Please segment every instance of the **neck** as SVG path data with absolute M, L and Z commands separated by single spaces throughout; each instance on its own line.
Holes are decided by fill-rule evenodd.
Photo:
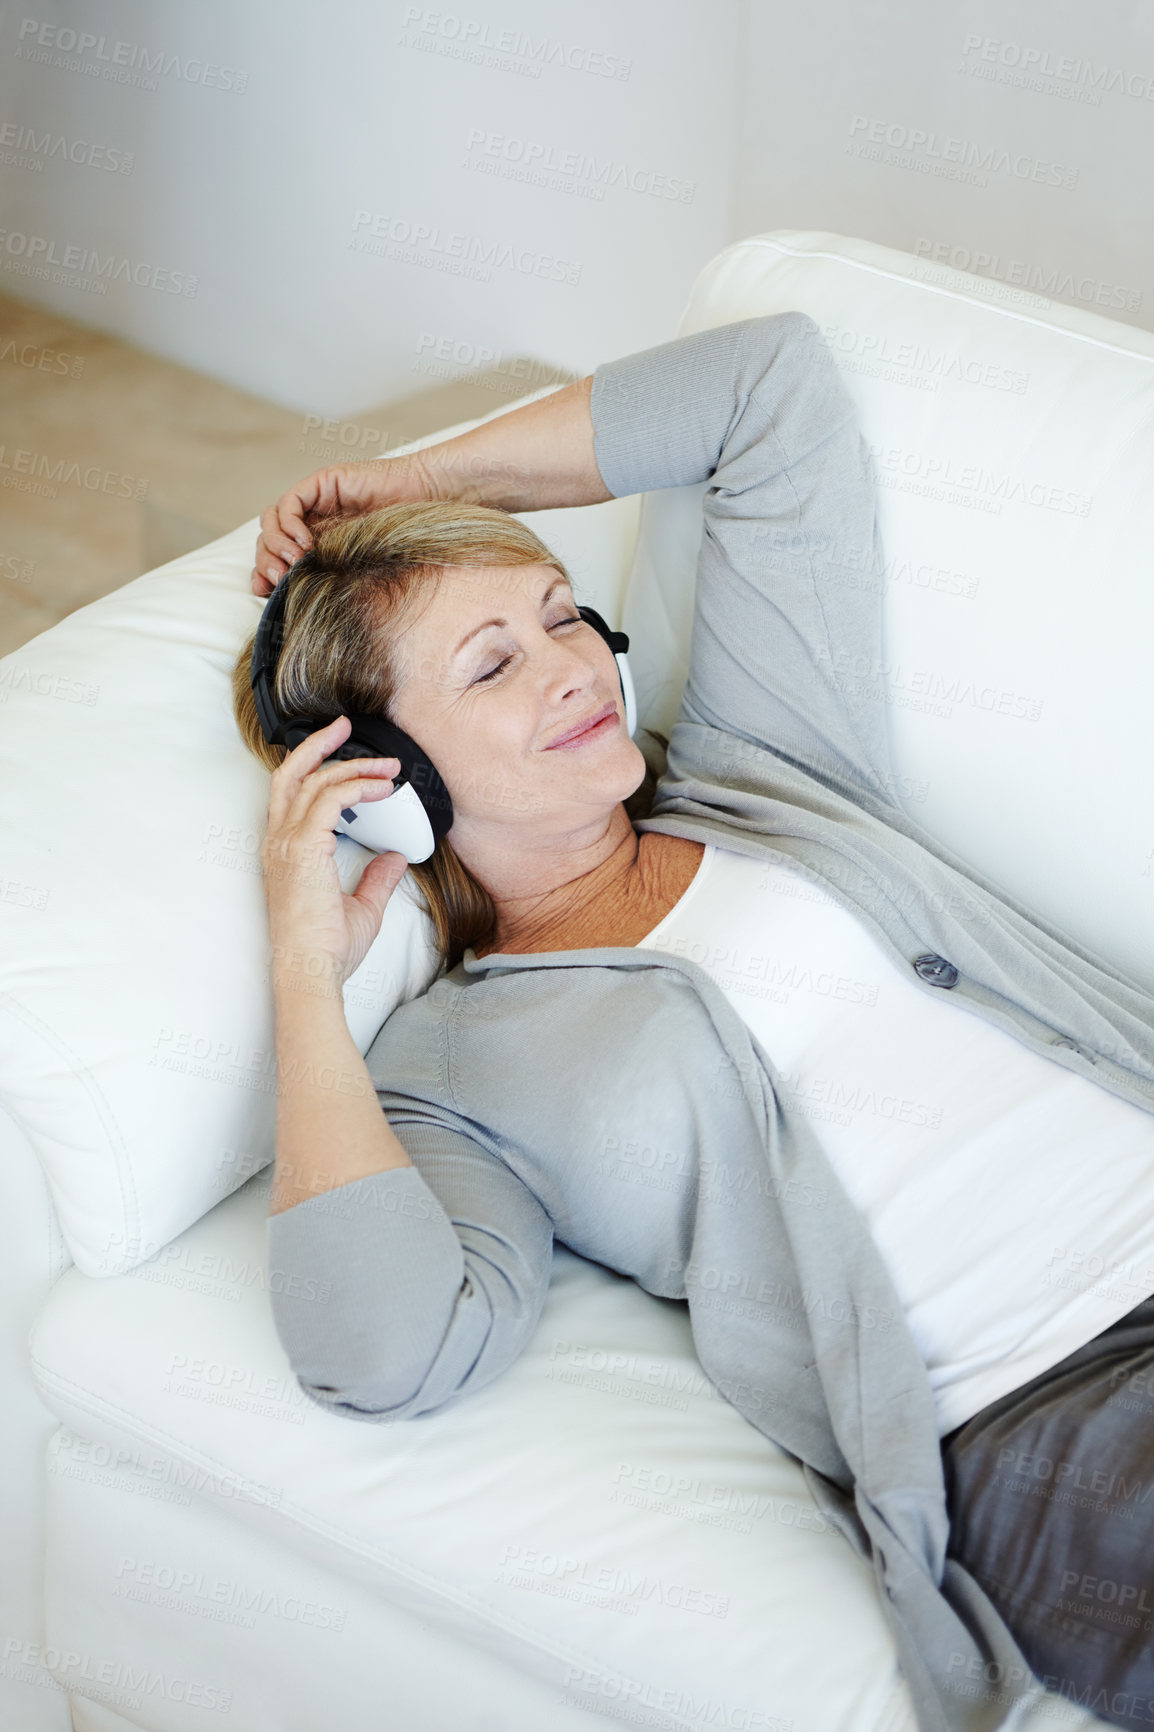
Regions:
M 479 862 L 458 848 L 459 858 L 490 892 L 497 913 L 496 937 L 481 953 L 506 950 L 520 952 L 583 947 L 585 933 L 590 944 L 598 942 L 595 934 L 603 928 L 605 908 L 622 909 L 639 894 L 642 857 L 638 837 L 623 804 L 617 804 L 592 833 L 542 838 L 537 847 L 519 847 L 516 854 Z

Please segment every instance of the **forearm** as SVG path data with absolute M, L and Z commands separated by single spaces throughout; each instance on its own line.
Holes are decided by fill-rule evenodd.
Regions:
M 412 1164 L 380 1106 L 372 1079 L 349 1031 L 340 992 L 324 995 L 296 989 L 300 981 L 283 977 L 274 984 L 278 1089 L 275 1168 L 270 1214 L 280 1213 L 297 1203 L 372 1174 Z
M 602 503 L 614 497 L 606 488 L 595 459 L 592 417 L 589 404 L 592 375 L 464 433 L 404 458 L 420 476 L 426 497 L 460 500 L 513 512 Z

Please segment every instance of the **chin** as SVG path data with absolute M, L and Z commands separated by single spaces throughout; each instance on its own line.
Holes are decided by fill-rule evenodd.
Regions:
M 628 744 L 633 762 L 633 766 L 637 779 L 634 784 L 634 788 L 638 787 L 650 769 L 641 748 L 630 738 Z
M 615 763 L 612 778 L 607 768 L 605 779 L 607 796 L 616 801 L 626 800 L 641 787 L 649 773 L 649 768 L 643 753 L 632 739 L 626 739 L 621 752 L 622 764 L 619 774 Z
M 585 757 L 579 752 L 549 754 L 562 761 L 549 781 L 548 803 L 566 804 L 573 797 L 583 806 L 604 806 L 607 810 L 627 800 L 642 785 L 648 773 L 648 767 L 642 751 L 623 731 L 622 736 L 616 743 L 598 748 L 595 760 L 592 751 Z

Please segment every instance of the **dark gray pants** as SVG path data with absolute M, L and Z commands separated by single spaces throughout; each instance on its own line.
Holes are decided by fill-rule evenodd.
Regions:
M 1151 1296 L 1114 1325 L 1043 1374 L 984 1409 L 942 1441 L 951 1530 L 949 1550 L 973 1574 L 1002 1614 L 1035 1674 L 1050 1687 L 1112 1725 L 1154 1727 L 1154 1300 Z

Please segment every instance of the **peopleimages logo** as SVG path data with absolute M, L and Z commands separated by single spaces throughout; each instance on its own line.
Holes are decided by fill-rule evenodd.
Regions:
M 1142 100 L 1154 100 L 1154 76 L 1147 72 L 1131 72 L 1105 62 L 1097 66 L 1079 56 L 1066 55 L 1056 59 L 1050 49 L 968 33 L 963 44 L 961 70 L 968 74 L 1020 85 L 1047 93 L 1071 97 L 1097 105 L 1103 92 L 1111 92 Z
M 469 383 L 513 397 L 549 385 L 563 385 L 575 382 L 583 375 L 579 372 L 553 365 L 515 351 L 505 352 L 486 344 L 431 332 L 420 332 L 416 344 L 416 359 L 412 361 L 410 370 L 450 381 L 460 380 L 468 371 L 474 373 Z
M 228 1712 L 232 1704 L 232 1691 L 214 1683 L 161 1672 L 146 1662 L 113 1661 L 78 1649 L 68 1650 L 11 1636 L 0 1651 L 0 1675 L 20 1678 L 20 1667 L 41 1667 L 64 1676 L 71 1685 L 81 1681 L 87 1685 L 83 1695 L 111 1705 L 121 1705 L 138 1711 L 146 1707 L 145 1698 L 178 1703 L 185 1706 Z
M 359 252 L 432 267 L 489 282 L 492 268 L 507 268 L 519 274 L 575 285 L 579 283 L 583 265 L 501 240 L 490 240 L 461 231 L 444 230 L 438 225 L 358 209 L 354 216 L 349 247 Z
M 129 174 L 133 172 L 134 154 L 112 146 L 81 139 L 73 139 L 49 131 L 37 132 L 34 126 L 5 121 L 0 126 L 0 160 L 9 166 L 42 169 L 44 160 L 57 159 L 110 172 Z
M 1005 175 L 1072 190 L 1076 187 L 1081 171 L 1022 152 L 1012 153 L 1002 147 L 982 145 L 971 139 L 949 136 L 919 127 L 854 115 L 851 121 L 845 153 L 893 166 L 903 167 L 985 186 L 989 175 Z
M 95 249 L 0 227 L 0 248 L 5 256 L 0 262 L 5 270 L 46 278 L 54 271 L 75 274 L 80 281 L 96 283 L 104 293 L 109 282 L 124 281 L 139 286 L 193 298 L 197 292 L 198 276 L 172 270 L 114 253 L 102 254 Z
M 918 237 L 911 250 L 916 256 L 1004 284 L 1034 291 L 1040 297 L 1074 299 L 1101 307 L 1133 311 L 1140 310 L 1142 290 L 1076 273 L 1064 267 L 1054 267 L 927 237 Z
M 181 81 L 240 94 L 246 87 L 249 73 L 193 56 L 184 57 L 173 52 L 109 38 L 67 26 L 26 17 L 20 23 L 15 58 L 64 70 L 78 71 L 113 82 L 156 90 L 158 78 L 174 76 Z
M 855 329 L 825 322 L 821 327 L 823 346 L 814 353 L 814 360 L 839 365 L 842 369 L 877 374 L 936 391 L 943 381 L 963 383 L 1024 395 L 1030 374 L 986 357 L 963 356 L 957 351 L 912 339 L 900 338 L 894 333 Z
M 511 1543 L 504 1547 L 496 1580 L 504 1585 L 554 1592 L 561 1597 L 580 1600 L 635 1615 L 642 1604 L 654 1602 L 715 1619 L 728 1617 L 730 1597 L 711 1590 L 644 1574 L 636 1574 L 627 1566 L 598 1562 L 571 1554 L 554 1553 Z
M 464 168 L 528 180 L 536 184 L 600 200 L 609 186 L 669 200 L 692 204 L 697 183 L 609 157 L 602 159 L 576 149 L 561 149 L 545 141 L 525 139 L 481 128 L 472 128 L 467 136 Z
M 622 81 L 630 78 L 632 60 L 584 45 L 543 36 L 537 38 L 512 26 L 493 31 L 488 21 L 411 5 L 406 8 L 401 23 L 400 45 L 442 54 L 499 70 L 540 78 L 544 65 Z

